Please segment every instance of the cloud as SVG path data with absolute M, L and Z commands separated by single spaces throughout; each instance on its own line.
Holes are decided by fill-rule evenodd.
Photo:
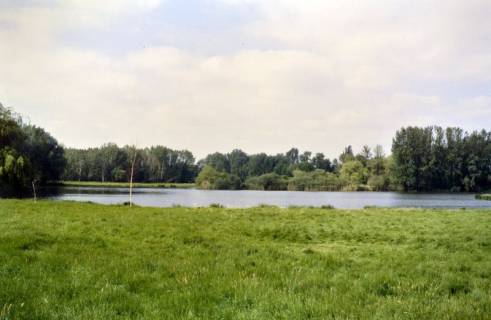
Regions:
M 142 47 L 115 55 L 108 53 L 97 46 L 81 47 L 66 44 L 62 36 L 69 29 L 103 33 L 138 15 L 140 19 L 162 7 L 161 1 L 119 1 L 97 2 L 72 0 L 46 6 L 10 7 L 0 13 L 0 98 L 5 105 L 12 106 L 49 130 L 68 146 L 94 146 L 109 141 L 144 145 L 161 144 L 176 148 L 187 148 L 201 156 L 217 150 L 226 151 L 239 147 L 249 152 L 282 152 L 293 146 L 337 156 L 345 145 L 382 144 L 388 149 L 395 130 L 404 125 L 460 125 L 470 130 L 490 126 L 491 95 L 487 89 L 491 84 L 490 5 L 487 1 L 454 2 L 426 1 L 329 1 L 249 1 L 227 0 L 224 5 L 244 10 L 253 6 L 255 19 L 244 19 L 231 36 L 228 30 L 214 30 L 216 38 L 235 36 L 249 41 L 233 49 L 217 46 L 212 53 L 170 42 Z M 184 36 L 201 44 L 198 33 L 180 33 L 182 24 L 170 38 Z

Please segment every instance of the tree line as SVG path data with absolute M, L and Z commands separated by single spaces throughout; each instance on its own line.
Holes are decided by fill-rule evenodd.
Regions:
M 391 159 L 385 156 L 382 146 L 378 145 L 372 150 L 369 146 L 364 146 L 360 153 L 355 155 L 351 146 L 346 147 L 339 157 L 331 160 L 322 153 L 301 152 L 295 147 L 284 153 L 273 155 L 268 155 L 264 153 L 249 155 L 239 149 L 226 154 L 216 153 L 209 155 L 198 163 L 201 169 L 196 181 L 197 186 L 204 189 L 238 189 L 307 191 L 370 190 L 388 190 L 390 185 L 390 169 Z
M 189 150 L 175 150 L 162 146 L 139 148 L 108 143 L 96 148 L 80 149 L 64 148 L 48 133 L 42 128 L 23 122 L 20 116 L 0 104 L 0 194 L 10 194 L 19 195 L 34 191 L 36 186 L 59 180 L 117 182 L 128 181 L 133 168 L 133 181 L 138 182 L 160 182 L 183 183 L 195 182 L 199 189 L 240 189 L 318 191 L 358 190 L 381 191 L 391 190 L 404 191 L 481 191 L 491 188 L 491 132 L 484 130 L 469 133 L 459 128 L 423 127 L 405 127 L 397 131 L 392 142 L 391 155 L 386 155 L 380 145 L 373 147 L 365 146 L 357 153 L 348 145 L 337 158 L 330 159 L 322 153 L 301 152 L 296 148 L 274 155 L 264 153 L 250 154 L 238 149 L 225 153 L 214 153 L 197 162 Z
M 435 127 L 409 127 L 400 129 L 393 140 L 392 151 L 395 164 L 394 171 L 394 178 L 404 191 L 428 191 L 439 190 L 462 191 L 480 191 L 490 187 L 491 183 L 491 133 L 484 130 L 468 133 L 459 128 L 445 128 Z
M 63 180 L 86 181 L 117 182 L 122 182 L 129 181 L 133 158 L 136 156 L 133 178 L 134 182 L 164 182 L 183 183 L 194 182 L 198 169 L 195 163 L 195 159 L 192 153 L 187 150 L 174 150 L 161 146 L 155 146 L 148 148 L 136 148 L 132 146 L 119 147 L 113 143 L 108 143 L 98 148 L 80 149 L 69 148 L 65 150 L 66 163 L 66 167 L 62 176 Z
M 11 110 L 4 107 L 0 103 L 0 195 L 10 195 L 21 196 L 33 192 L 35 196 L 36 186 L 45 184 L 46 182 L 59 180 L 64 171 L 66 162 L 64 155 L 64 150 L 62 146 L 58 144 L 57 140 L 43 129 L 30 124 L 24 123 L 21 117 Z
M 449 127 L 430 126 L 426 127 L 408 127 L 398 130 L 392 142 L 392 155 L 386 156 L 382 147 L 378 144 L 373 149 L 366 145 L 356 154 L 350 146 L 346 147 L 337 159 L 330 160 L 321 153 L 300 152 L 295 147 L 285 153 L 272 156 L 264 154 L 248 155 L 240 150 L 235 150 L 227 154 L 215 153 L 208 156 L 199 163 L 200 172 L 196 180 L 197 186 L 206 189 L 237 189 L 319 191 L 413 191 L 420 192 L 425 191 L 478 192 L 491 188 L 491 132 L 484 130 L 469 133 L 460 128 Z

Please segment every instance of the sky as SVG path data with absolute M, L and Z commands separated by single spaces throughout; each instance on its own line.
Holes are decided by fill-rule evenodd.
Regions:
M 146 146 L 159 144 L 178 149 L 189 149 L 199 158 L 216 151 L 226 152 L 239 148 L 249 153 L 265 152 L 273 155 L 295 147 L 336 157 L 349 144 L 357 151 L 364 145 L 382 144 L 388 154 L 394 132 L 402 126 L 419 125 L 459 126 L 466 130 L 491 129 L 491 1 L 487 0 L 304 0 L 0 0 L 0 102 L 22 114 L 25 119 L 44 128 L 67 147 L 93 147 L 108 142 Z

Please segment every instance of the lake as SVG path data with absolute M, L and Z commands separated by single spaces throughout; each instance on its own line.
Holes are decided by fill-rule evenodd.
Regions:
M 135 204 L 143 206 L 162 207 L 170 207 L 178 205 L 191 207 L 208 206 L 213 203 L 217 203 L 227 207 L 250 207 L 264 204 L 282 207 L 295 206 L 314 206 L 331 205 L 337 208 L 353 209 L 366 206 L 397 207 L 444 208 L 491 208 L 491 201 L 476 200 L 474 194 L 462 193 L 423 193 L 415 194 L 391 192 L 304 192 L 282 191 L 252 191 L 248 190 L 236 191 L 227 191 L 183 189 L 134 188 L 133 199 Z M 47 190 L 47 198 L 59 200 L 89 201 L 104 204 L 119 204 L 129 200 L 128 188 L 73 187 L 63 187 Z

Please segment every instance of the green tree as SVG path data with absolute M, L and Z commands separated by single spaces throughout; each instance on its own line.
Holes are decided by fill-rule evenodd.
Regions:
M 361 188 L 361 186 L 366 184 L 368 179 L 368 170 L 359 160 L 355 160 L 344 163 L 340 171 L 340 178 L 347 182 L 350 189 L 357 190 Z
M 225 172 L 220 172 L 210 165 L 205 165 L 205 167 L 201 170 L 196 179 L 196 184 L 198 188 L 203 189 L 228 190 L 236 190 L 241 188 L 240 178 L 234 175 L 229 174 Z
M 268 173 L 263 175 L 255 177 L 249 177 L 246 181 L 246 185 L 247 189 L 254 190 L 287 190 L 288 181 L 287 177 L 279 175 L 275 173 Z
M 349 144 L 343 151 L 339 157 L 340 162 L 344 164 L 344 163 L 355 160 L 355 159 L 351 144 L 350 146 Z

